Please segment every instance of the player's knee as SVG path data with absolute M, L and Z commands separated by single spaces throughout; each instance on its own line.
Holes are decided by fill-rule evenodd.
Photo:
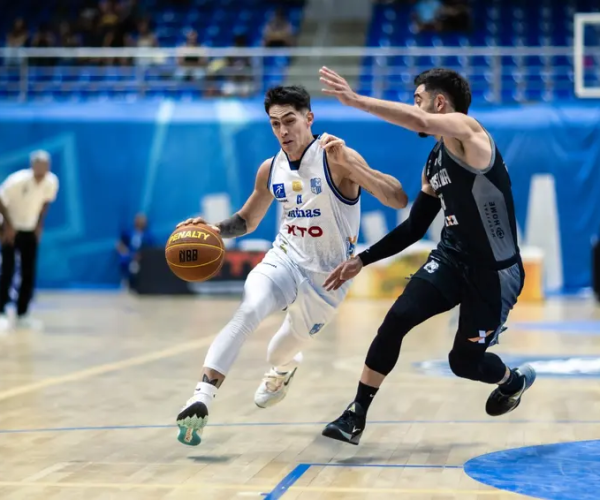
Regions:
M 235 313 L 231 321 L 233 324 L 236 330 L 248 335 L 252 332 L 259 326 L 261 319 L 257 309 L 252 303 L 244 301 Z
M 480 380 L 480 366 L 481 356 L 475 355 L 471 353 L 464 352 L 453 349 L 449 354 L 448 358 L 451 371 L 458 377 L 476 381 Z
M 415 326 L 419 323 L 418 316 L 418 312 L 415 308 L 416 304 L 408 298 L 401 297 L 390 310 L 378 330 L 378 335 L 384 338 L 389 339 L 393 338 L 401 341 L 406 334 Z

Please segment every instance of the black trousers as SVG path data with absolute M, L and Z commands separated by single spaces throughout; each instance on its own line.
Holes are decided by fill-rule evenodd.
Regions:
M 460 304 L 459 322 L 452 349 L 449 354 L 449 366 L 457 376 L 489 383 L 496 383 L 504 377 L 506 368 L 498 356 L 486 352 L 488 348 L 496 343 L 510 311 L 516 303 L 524 285 L 524 271 L 520 260 L 510 267 L 498 271 L 471 267 L 452 260 L 434 250 L 426 263 L 412 277 L 402 294 L 392 306 L 379 329 L 367 355 L 366 364 L 369 368 L 384 375 L 390 374 L 398 359 L 403 339 L 410 330 L 434 316 L 451 309 Z
M 6 305 L 10 302 L 9 292 L 13 279 L 15 268 L 15 254 L 19 251 L 21 262 L 21 283 L 18 295 L 17 306 L 17 315 L 21 316 L 27 313 L 30 302 L 32 298 L 35 285 L 35 275 L 37 259 L 38 239 L 33 231 L 17 231 L 13 245 L 6 244 L 2 244 L 1 254 L 2 258 L 0 281 L 0 312 L 4 313 Z

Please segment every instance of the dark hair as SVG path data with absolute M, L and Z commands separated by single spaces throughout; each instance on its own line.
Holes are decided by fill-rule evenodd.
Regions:
M 423 72 L 416 77 L 414 81 L 415 86 L 425 85 L 425 91 L 444 94 L 450 101 L 455 111 L 465 114 L 467 114 L 471 103 L 471 91 L 468 81 L 458 73 L 452 70 L 441 68 L 434 68 Z
M 291 86 L 279 86 L 271 88 L 266 93 L 264 102 L 265 110 L 268 113 L 271 106 L 276 105 L 291 105 L 296 111 L 311 110 L 310 96 L 304 87 L 295 85 Z

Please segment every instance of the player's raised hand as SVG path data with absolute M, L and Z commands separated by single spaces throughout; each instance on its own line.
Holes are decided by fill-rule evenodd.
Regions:
M 189 218 L 177 224 L 176 228 L 179 228 L 183 226 L 190 225 L 198 225 L 202 224 L 206 225 L 210 227 L 217 232 L 220 233 L 220 228 L 215 225 L 210 224 L 205 221 L 202 217 L 197 217 L 193 218 Z
M 320 70 L 319 72 L 321 76 L 320 81 L 328 87 L 321 90 L 324 94 L 334 96 L 343 104 L 352 106 L 358 99 L 358 95 L 353 91 L 346 80 L 334 71 L 324 66 Z
M 339 289 L 345 282 L 357 276 L 364 266 L 359 256 L 355 256 L 337 266 L 330 274 L 325 281 L 323 285 L 327 291 L 331 291 Z
M 338 163 L 342 163 L 344 160 L 346 152 L 345 149 L 345 142 L 344 140 L 330 134 L 324 133 L 320 138 L 320 144 L 323 149 L 327 152 L 329 158 Z

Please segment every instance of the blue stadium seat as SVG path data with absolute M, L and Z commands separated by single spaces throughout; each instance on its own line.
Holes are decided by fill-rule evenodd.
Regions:
M 371 25 L 367 38 L 367 45 L 374 46 L 459 47 L 482 46 L 571 47 L 573 40 L 573 16 L 575 12 L 600 11 L 600 4 L 595 0 L 489 0 L 472 2 L 473 31 L 469 33 L 416 34 L 410 31 L 410 23 L 403 21 L 410 18 L 411 9 L 410 1 L 392 5 L 374 5 Z M 573 98 L 572 72 L 573 66 L 572 56 L 543 56 L 502 57 L 503 86 L 502 95 L 503 102 L 526 102 Z M 469 75 L 475 101 L 488 102 L 493 98 L 490 88 L 492 84 L 493 57 L 458 55 L 439 57 L 393 57 L 392 66 L 399 69 L 405 67 L 417 69 L 438 65 L 464 70 Z M 586 44 L 593 45 L 600 43 L 600 31 L 588 29 L 586 36 Z M 586 77 L 591 85 L 596 83 L 600 75 L 591 72 Z M 395 76 L 390 82 L 395 86 L 401 80 Z M 363 71 L 371 71 L 369 64 L 362 64 Z M 590 62 L 600 67 L 600 60 Z M 362 84 L 366 86 L 367 79 L 361 78 Z M 391 89 L 392 94 L 398 90 Z

